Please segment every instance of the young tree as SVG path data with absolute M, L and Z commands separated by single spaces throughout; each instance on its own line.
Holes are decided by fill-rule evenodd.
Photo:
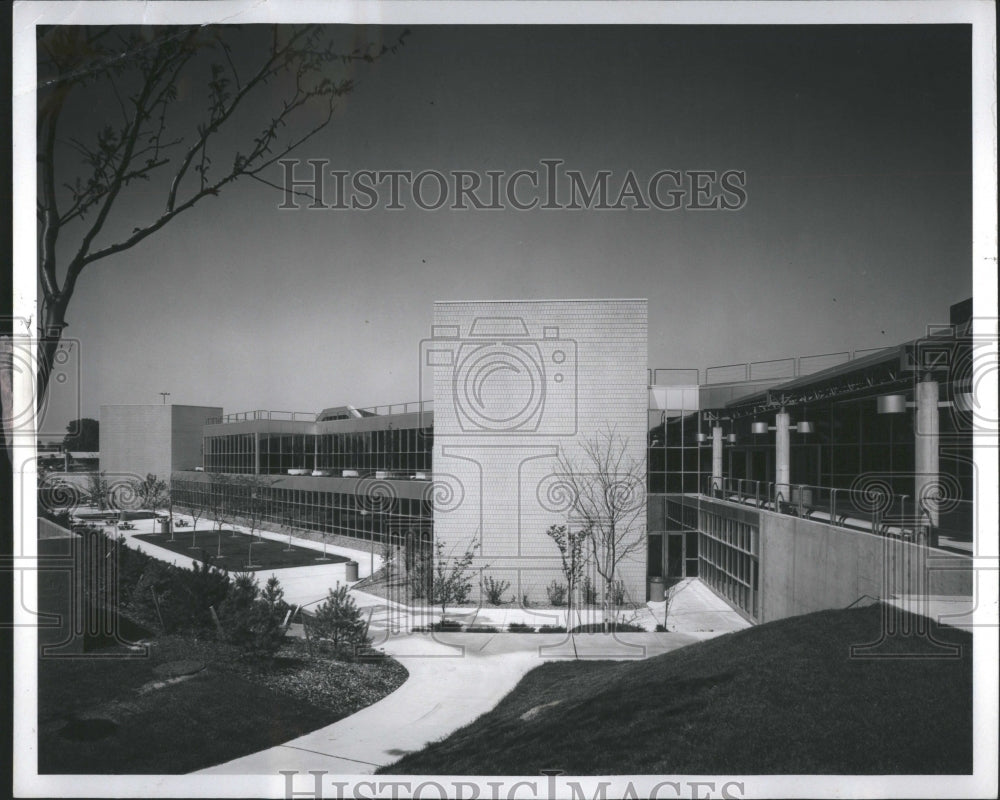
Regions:
M 248 566 L 252 561 L 253 534 L 258 533 L 258 538 L 262 541 L 259 531 L 267 505 L 267 494 L 266 489 L 273 483 L 273 479 L 266 476 L 250 474 L 232 476 L 231 481 L 234 487 L 232 517 L 236 522 L 249 530 L 248 559 Z
M 445 622 L 446 606 L 452 603 L 461 604 L 467 601 L 473 585 L 470 568 L 473 561 L 476 542 L 472 542 L 460 556 L 445 555 L 443 542 L 438 539 L 435 543 L 435 554 L 431 585 L 432 602 L 441 605 L 441 622 Z M 484 565 L 483 569 L 488 569 L 488 565 Z
M 198 521 L 205 513 L 205 508 L 196 491 L 202 484 L 188 481 L 177 481 L 172 484 L 171 498 L 173 507 L 192 518 L 192 547 L 196 547 L 196 538 Z
M 278 187 L 268 170 L 331 123 L 336 101 L 353 90 L 357 62 L 372 63 L 402 46 L 410 30 L 403 30 L 395 41 L 337 48 L 321 26 L 64 26 L 40 28 L 38 42 L 38 255 L 41 297 L 36 393 L 40 412 L 76 283 L 87 266 L 132 248 L 205 199 L 217 196 L 243 178 Z M 162 203 L 148 219 L 137 218 L 136 188 L 140 196 L 160 192 Z M 201 99 L 178 87 L 206 87 Z M 84 116 L 79 109 L 99 109 L 99 113 Z
M 337 589 L 328 589 L 327 599 L 315 609 L 311 627 L 317 637 L 331 641 L 335 649 L 340 650 L 344 645 L 353 646 L 355 650 L 369 646 L 371 641 L 368 632 L 368 625 L 346 586 L 338 586 Z
M 585 545 L 589 538 L 589 532 L 585 529 L 572 530 L 568 525 L 551 525 L 545 533 L 553 540 L 560 552 L 562 570 L 566 580 L 567 590 L 567 629 L 572 630 L 572 618 L 576 588 L 582 574 L 585 562 Z
M 573 460 L 560 450 L 559 463 L 571 497 L 570 522 L 586 532 L 586 540 L 594 566 L 604 583 L 602 603 L 604 629 L 608 628 L 617 593 L 615 589 L 616 573 L 622 562 L 645 546 L 644 528 L 645 514 L 645 465 L 642 460 L 631 455 L 628 440 L 620 435 L 615 428 L 609 427 L 583 443 L 581 458 Z
M 89 473 L 87 476 L 87 495 L 90 501 L 96 505 L 101 512 L 107 508 L 109 499 L 109 486 L 105 471 L 95 473 Z

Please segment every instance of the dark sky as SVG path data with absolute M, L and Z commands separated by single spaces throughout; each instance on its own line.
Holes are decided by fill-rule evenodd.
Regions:
M 745 170 L 748 203 L 739 211 L 635 210 L 423 211 L 278 210 L 281 194 L 257 183 L 244 183 L 203 204 L 133 250 L 88 267 L 77 287 L 66 334 L 81 341 L 83 412 L 96 417 L 99 404 L 160 402 L 159 391 L 170 391 L 172 402 L 310 411 L 346 402 L 359 406 L 417 399 L 418 340 L 429 334 L 433 300 L 485 298 L 648 297 L 651 367 L 698 367 L 894 344 L 921 334 L 926 324 L 948 323 L 948 305 L 972 295 L 970 29 L 964 26 L 736 27 L 568 26 L 413 26 L 407 45 L 396 55 L 356 71 L 357 89 L 342 104 L 333 125 L 299 152 L 343 170 L 535 170 L 543 158 L 557 158 L 588 176 L 611 169 L 615 186 L 629 169 L 643 180 L 660 170 Z M 156 185 L 135 192 L 119 225 L 124 228 L 163 205 Z M 72 117 L 81 130 L 115 112 L 106 95 Z

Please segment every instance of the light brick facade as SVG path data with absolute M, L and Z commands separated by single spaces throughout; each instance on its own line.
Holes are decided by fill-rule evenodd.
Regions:
M 556 546 L 545 533 L 548 526 L 567 522 L 567 496 L 557 458 L 561 450 L 573 464 L 586 464 L 580 445 L 610 431 L 627 446 L 626 460 L 636 464 L 641 477 L 645 477 L 647 397 L 647 300 L 435 302 L 433 335 L 422 343 L 422 366 L 433 374 L 434 422 L 435 538 L 445 544 L 445 553 L 461 554 L 472 541 L 477 543 L 475 566 L 497 579 L 511 581 L 507 599 L 547 604 L 545 588 L 553 580 L 564 582 Z M 646 598 L 645 514 L 640 514 L 630 534 L 643 543 L 617 570 L 629 600 L 643 604 Z

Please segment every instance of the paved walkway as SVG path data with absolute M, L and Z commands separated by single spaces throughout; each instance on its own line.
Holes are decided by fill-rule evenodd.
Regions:
M 750 625 L 696 578 L 675 585 L 668 616 L 669 633 L 569 634 L 452 633 L 426 634 L 393 633 L 393 626 L 410 622 L 413 611 L 361 592 L 353 592 L 359 604 L 371 612 L 374 643 L 401 662 L 410 673 L 407 681 L 393 694 L 343 720 L 284 744 L 201 771 L 205 774 L 277 774 L 278 770 L 324 770 L 332 774 L 367 774 L 448 735 L 492 709 L 533 668 L 546 661 L 570 659 L 644 659 Z M 565 622 L 562 611 L 506 608 L 468 609 L 477 616 L 477 624 L 501 624 L 522 619 L 536 625 L 544 622 Z M 644 609 L 653 621 L 662 620 L 663 602 Z
M 346 568 L 344 562 L 340 562 L 267 570 L 258 570 L 256 574 L 262 585 L 272 574 L 277 576 L 285 593 L 285 600 L 291 604 L 308 605 L 322 601 L 326 596 L 328 590 L 346 582 Z M 134 520 L 134 530 L 119 530 L 129 545 L 137 548 L 159 560 L 189 568 L 197 551 L 192 550 L 190 556 L 182 555 L 142 540 L 133 540 L 136 535 L 160 532 L 156 520 Z M 343 556 L 359 563 L 359 577 L 367 577 L 371 564 L 377 569 L 381 566 L 381 557 L 362 550 L 327 544 L 328 554 Z M 201 519 L 196 540 L 207 545 L 209 552 L 218 535 Z M 316 551 L 320 556 L 324 548 L 323 543 L 292 536 L 292 544 Z M 254 533 L 266 539 L 288 542 L 288 535 L 264 530 Z M 175 535 L 179 537 L 191 537 L 191 527 L 175 528 Z M 191 518 L 182 514 L 174 513 L 175 520 L 185 518 L 190 522 Z M 113 535 L 114 528 L 108 525 L 104 530 Z M 239 530 L 247 531 L 240 526 L 234 526 Z
M 338 722 L 287 743 L 201 771 L 196 774 L 234 774 L 275 775 L 280 770 L 323 770 L 332 774 L 368 774 L 455 731 L 493 708 L 527 672 L 545 661 L 573 657 L 573 639 L 584 657 L 608 659 L 640 658 L 666 652 L 717 634 L 710 633 L 692 634 L 622 634 L 616 637 L 597 634 L 571 636 L 519 634 L 405 634 L 391 636 L 381 645 L 407 668 L 410 677 L 394 694 Z

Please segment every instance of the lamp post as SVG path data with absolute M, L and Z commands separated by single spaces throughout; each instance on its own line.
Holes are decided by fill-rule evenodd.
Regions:
M 790 493 L 790 432 L 796 431 L 802 434 L 809 434 L 813 432 L 813 423 L 808 421 L 801 421 L 796 424 L 791 424 L 790 415 L 782 405 L 775 419 L 775 425 L 771 426 L 765 422 L 757 421 L 753 422 L 751 429 L 754 434 L 763 434 L 769 431 L 775 431 L 775 491 L 774 500 L 777 507 L 779 494 L 784 502 L 791 502 Z

